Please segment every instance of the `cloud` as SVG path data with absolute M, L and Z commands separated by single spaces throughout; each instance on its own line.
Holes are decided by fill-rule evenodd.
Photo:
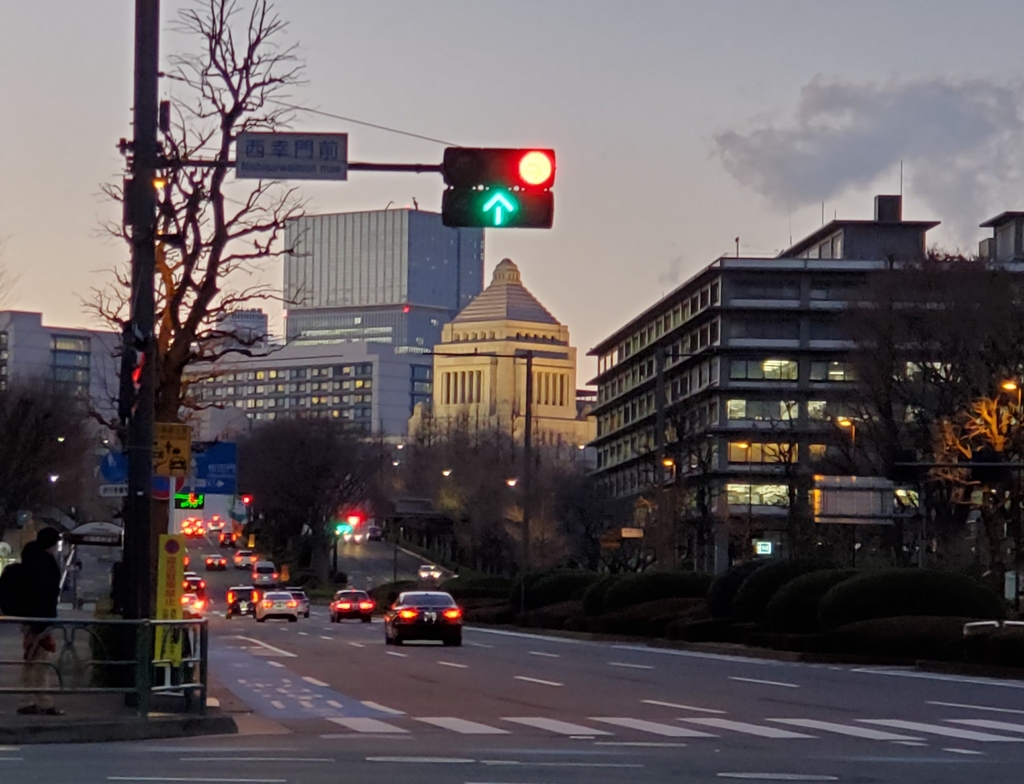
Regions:
M 1015 186 L 1024 174 L 1024 82 L 985 78 L 963 79 L 937 78 L 879 83 L 854 83 L 817 77 L 802 89 L 794 115 L 785 125 L 761 119 L 744 132 L 729 128 L 715 135 L 715 151 L 735 180 L 772 202 L 780 211 L 822 203 L 855 188 L 867 187 L 883 175 L 889 177 L 903 159 L 914 198 L 927 204 L 959 240 L 977 236 L 977 224 L 995 212 L 1015 207 L 1005 200 L 1020 197 Z

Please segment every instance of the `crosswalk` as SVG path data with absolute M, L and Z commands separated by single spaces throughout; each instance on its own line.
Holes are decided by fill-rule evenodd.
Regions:
M 573 721 L 540 716 L 509 716 L 486 722 L 455 717 L 396 716 L 385 719 L 360 717 L 331 717 L 327 720 L 356 734 L 408 736 L 414 729 L 428 727 L 461 735 L 513 735 L 524 731 L 571 738 L 597 738 L 632 734 L 698 741 L 729 737 L 750 737 L 783 741 L 806 741 L 834 736 L 912 746 L 928 744 L 929 739 L 951 739 L 984 743 L 1003 743 L 1024 742 L 1024 724 L 984 719 L 947 719 L 940 723 L 894 719 L 858 719 L 845 723 L 805 718 L 783 717 L 744 721 L 720 717 L 680 717 L 671 721 L 632 717 L 593 716 Z

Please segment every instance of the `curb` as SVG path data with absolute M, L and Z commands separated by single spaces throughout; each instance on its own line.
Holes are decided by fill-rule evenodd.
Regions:
M 139 718 L 114 721 L 62 721 L 58 723 L 41 723 L 10 727 L 0 726 L 0 744 L 19 745 L 61 743 L 98 743 L 149 740 L 214 735 L 237 734 L 238 728 L 233 718 L 225 715 L 209 716 L 162 716 L 145 719 Z

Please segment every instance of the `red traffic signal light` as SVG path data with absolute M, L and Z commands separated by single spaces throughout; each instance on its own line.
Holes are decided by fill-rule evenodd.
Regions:
M 251 494 L 243 494 L 240 499 L 243 505 L 248 506 L 252 505 L 253 497 Z
M 550 228 L 553 222 L 553 195 L 550 190 L 554 182 L 556 167 L 554 149 L 446 148 L 442 169 L 447 188 L 443 196 L 442 209 L 443 224 L 447 226 L 522 228 Z

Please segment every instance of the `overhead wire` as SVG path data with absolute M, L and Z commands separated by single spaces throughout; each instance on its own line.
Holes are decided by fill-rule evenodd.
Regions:
M 406 131 L 391 127 L 365 121 L 303 106 L 290 104 L 279 101 L 272 101 L 277 105 L 291 110 L 305 112 L 351 123 L 417 139 L 448 146 L 461 146 L 456 143 Z

